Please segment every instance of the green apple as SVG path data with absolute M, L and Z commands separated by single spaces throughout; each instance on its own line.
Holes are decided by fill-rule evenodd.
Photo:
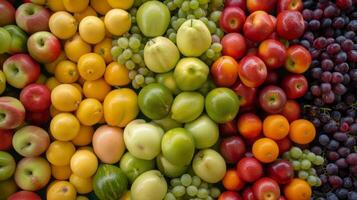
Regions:
M 15 193 L 17 190 L 17 186 L 15 182 L 12 178 L 2 181 L 0 181 L 0 200 L 4 200 L 8 199 L 8 197 Z
M 175 81 L 172 70 L 171 72 L 164 73 L 158 74 L 157 73 L 156 78 L 155 76 L 157 82 L 167 87 L 173 94 L 178 95 L 181 91 L 178 87 Z
M 226 172 L 226 164 L 224 158 L 217 152 L 211 149 L 205 149 L 200 151 L 194 156 L 193 163 L 192 162 L 193 169 L 196 175 L 200 177 L 203 180 L 209 183 L 216 183 L 223 179 L 224 176 Z
M 128 124 L 124 130 L 124 141 L 127 148 L 130 153 L 134 156 L 141 159 L 147 160 L 151 160 L 155 158 L 160 153 L 161 149 L 161 142 L 164 132 L 161 127 L 148 123 L 146 123 L 145 120 L 140 119 L 134 120 Z
M 8 25 L 4 27 L 10 34 L 11 36 L 11 44 L 9 50 L 9 51 L 11 54 L 18 53 L 26 52 L 27 48 L 27 41 L 28 37 L 27 35 L 22 29 L 15 25 Z
M 165 134 L 162 139 L 161 147 L 163 156 L 171 163 L 174 165 L 188 165 L 191 161 L 193 157 L 195 149 L 194 140 L 190 132 L 183 128 L 175 128 L 165 133 Z
M 12 155 L 4 151 L 0 151 L 0 181 L 3 181 L 9 178 L 14 174 L 16 166 L 16 164 L 15 160 Z
M 181 127 L 182 125 L 181 123 L 175 120 L 168 116 L 168 117 L 163 118 L 163 119 L 158 120 L 154 120 L 150 123 L 153 123 L 161 127 L 165 132 L 170 130 L 171 129 Z
M 179 49 L 182 54 L 188 57 L 197 57 L 201 55 L 210 47 L 212 40 L 210 32 L 206 25 L 200 20 L 194 19 L 189 19 L 181 25 L 177 32 L 176 42 Z
M 148 41 L 145 46 L 144 51 L 144 57 L 145 65 L 152 71 L 156 73 L 163 73 L 171 71 L 176 65 L 178 61 L 180 58 L 180 53 L 178 49 L 174 43 L 166 37 L 159 36 L 155 38 Z
M 204 114 L 195 120 L 189 123 L 185 124 L 185 129 L 187 129 L 192 135 L 194 139 L 196 148 L 201 149 L 208 148 L 214 145 L 217 141 L 219 137 L 219 129 L 217 124 L 211 119 L 206 115 Z
M 188 167 L 188 165 L 175 165 L 171 163 L 161 154 L 157 157 L 156 158 L 156 163 L 159 170 L 166 176 L 172 178 L 178 177 L 185 173 L 187 171 Z
M 149 1 L 141 5 L 138 10 L 136 14 L 136 17 L 137 23 L 141 31 L 145 36 L 150 37 L 154 37 L 163 35 L 167 29 L 168 26 L 171 18 L 170 12 L 167 6 L 161 2 L 156 0 L 152 1 Z
M 202 87 L 206 81 L 209 73 L 209 68 L 204 62 L 197 58 L 184 58 L 180 60 L 175 68 L 174 73 L 174 78 L 177 85 L 180 90 L 187 91 L 193 91 L 198 89 Z
M 9 52 L 11 44 L 11 36 L 9 32 L 5 29 L 1 27 L 0 28 L 0 54 L 4 53 Z
M 133 183 L 136 178 L 141 174 L 147 171 L 151 170 L 155 168 L 155 164 L 154 160 L 145 160 L 137 158 L 134 156 L 129 152 L 128 152 L 124 154 L 120 161 L 120 167 L 124 173 L 128 178 L 131 184 L 132 183 Z
M 0 72 L 0 96 L 3 92 L 4 94 L 4 92 L 6 88 L 6 78 L 4 73 L 1 69 Z
M 131 199 L 134 200 L 163 200 L 167 192 L 168 188 L 167 183 L 164 176 L 157 170 L 151 170 L 146 172 L 145 172 L 138 177 L 134 182 L 131 187 Z
M 173 102 L 171 109 L 171 118 L 179 122 L 184 123 L 189 122 L 194 120 L 200 116 L 204 109 L 204 98 L 200 93 L 196 92 L 183 92 L 176 96 L 176 97 Z

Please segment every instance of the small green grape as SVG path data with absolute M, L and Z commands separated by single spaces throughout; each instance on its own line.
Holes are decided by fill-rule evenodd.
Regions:
M 140 30 L 138 26 L 132 26 L 130 30 L 130 32 L 136 34 L 140 33 Z
M 134 62 L 131 60 L 127 60 L 125 63 L 125 67 L 130 70 L 136 69 L 134 68 L 136 67 Z
M 171 12 L 172 11 L 175 10 L 177 7 L 176 3 L 175 5 L 174 2 L 170 2 L 166 4 L 168 5 L 167 6 Z
M 200 5 L 204 4 L 208 4 L 209 2 L 209 0 L 198 0 L 199 4 L 202 4 Z
M 181 6 L 184 0 L 174 0 L 174 4 L 176 4 L 176 6 L 179 6 L 177 7 Z
M 137 74 L 137 71 L 133 70 L 130 70 L 128 75 L 129 77 L 129 79 L 133 80 Z
M 210 189 L 210 195 L 214 198 L 218 198 L 221 193 L 219 189 L 215 187 L 214 187 Z
M 289 152 L 291 157 L 295 159 L 300 159 L 303 153 L 301 149 L 297 147 L 293 147 L 289 150 L 291 151 Z
M 129 49 L 125 49 L 122 54 L 124 58 L 124 59 L 129 60 L 132 56 L 133 55 L 131 50 Z
M 129 40 L 129 45 L 131 49 L 137 49 L 139 50 L 141 44 L 140 40 L 139 40 L 135 37 L 131 37 Z
M 180 186 L 176 186 L 172 189 L 172 193 L 173 193 L 175 197 L 181 197 L 185 195 L 186 191 L 185 187 L 181 185 Z
M 316 176 L 308 176 L 307 178 L 307 182 L 311 185 L 309 186 L 316 186 L 317 184 L 317 180 Z
M 133 62 L 137 64 L 140 64 L 142 62 L 142 58 L 140 54 L 137 53 L 133 55 L 132 58 Z
M 167 193 L 164 199 L 165 200 L 176 200 L 176 198 L 173 194 L 169 192 L 170 193 Z
M 198 191 L 197 187 L 192 185 L 191 185 L 186 188 L 186 192 L 189 196 L 193 197 L 197 195 Z
M 205 12 L 202 8 L 197 8 L 199 9 L 194 10 L 194 15 L 196 18 L 197 19 L 198 19 L 205 16 L 206 13 Z
M 223 12 L 219 11 L 215 11 L 211 13 L 210 16 L 210 20 L 211 20 L 216 23 L 218 23 L 220 19 L 221 13 Z
M 308 169 L 311 167 L 311 162 L 309 160 L 305 159 L 301 161 L 301 169 L 307 170 Z
M 180 180 L 181 180 L 182 185 L 187 187 L 187 186 L 191 185 L 192 181 L 192 177 L 188 174 L 184 174 L 182 175 Z
M 128 47 L 129 43 L 129 42 L 128 38 L 124 37 L 120 37 L 118 40 L 118 46 L 122 48 L 122 49 L 126 49 Z
M 208 18 L 204 17 L 201 17 L 200 20 L 207 25 L 209 21 Z
M 145 84 L 148 84 L 156 82 L 155 78 L 150 76 L 146 77 L 145 78 Z
M 198 8 L 200 7 L 198 6 L 200 6 L 198 1 L 196 0 L 191 0 L 189 4 L 190 8 L 194 10 Z
M 314 162 L 313 163 L 314 165 L 318 165 L 319 166 L 323 164 L 324 162 L 324 158 L 320 156 L 316 156 L 316 158 Z
M 301 169 L 301 162 L 296 160 L 293 160 L 292 163 L 294 170 L 297 171 Z
M 200 187 L 201 188 L 209 189 L 208 188 L 208 183 L 202 181 Z
M 199 187 L 201 183 L 201 179 L 197 176 L 193 176 L 192 179 L 192 185 L 197 186 L 195 187 Z
M 208 190 L 205 188 L 202 188 L 198 189 L 197 197 L 202 198 L 207 198 L 209 194 Z
M 144 84 L 145 80 L 144 76 L 141 74 L 137 74 L 135 77 L 135 81 L 140 85 Z
M 144 75 L 142 76 L 146 76 L 148 74 L 149 70 L 147 68 L 143 67 L 142 67 L 138 69 L 139 74 Z
M 188 16 L 187 14 L 187 19 L 195 19 L 195 15 L 191 14 L 189 14 Z
M 120 56 L 119 54 L 117 61 L 121 64 L 125 64 L 126 60 L 123 55 L 122 53 Z
M 212 49 L 208 49 L 206 52 L 206 56 L 209 58 L 213 58 L 215 54 L 215 53 Z
M 173 178 L 175 179 L 171 179 L 170 182 L 171 186 L 173 186 L 173 187 L 181 185 L 181 183 L 180 178 Z
M 113 48 L 112 46 L 111 53 L 111 54 L 114 59 L 118 58 L 118 57 L 122 52 L 123 50 L 118 46 L 114 46 Z
M 219 43 L 214 43 L 211 45 L 211 49 L 216 53 L 218 53 L 222 51 L 222 45 Z
M 186 12 L 190 10 L 190 2 L 186 1 L 184 1 L 181 6 L 182 11 L 185 11 Z
M 298 173 L 298 177 L 302 179 L 306 179 L 309 175 L 308 172 L 304 171 L 299 171 Z

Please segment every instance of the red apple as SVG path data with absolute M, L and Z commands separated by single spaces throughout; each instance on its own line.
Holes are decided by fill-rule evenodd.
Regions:
M 284 65 L 286 58 L 286 49 L 284 45 L 279 41 L 277 40 L 270 39 L 263 41 L 260 45 L 258 51 L 258 55 L 265 63 L 268 69 L 276 69 L 281 67 Z
M 308 84 L 307 80 L 304 75 L 300 74 L 291 74 L 286 76 L 285 76 L 281 84 L 282 87 L 284 91 L 289 99 L 296 99 L 304 96 L 308 90 Z
M 0 0 L 0 27 L 11 24 L 14 24 L 15 20 L 15 9 L 8 1 L 4 0 Z
M 257 89 L 252 87 L 249 87 L 243 84 L 242 82 L 238 81 L 237 82 L 232 88 L 238 96 L 240 100 L 240 107 L 249 107 L 251 106 L 255 103 L 257 95 Z
M 244 11 L 246 11 L 246 0 L 226 0 L 225 3 L 225 5 L 223 6 L 228 7 L 238 7 L 242 9 Z
M 23 88 L 20 94 L 20 100 L 23 104 L 27 111 L 34 112 L 39 112 L 43 111 L 48 110 L 51 104 L 51 92 L 46 85 L 35 83 L 33 83 Z
M 235 119 L 234 120 L 227 122 L 223 124 L 219 124 L 219 131 L 221 135 L 226 136 L 232 136 L 237 135 L 238 131 L 236 124 L 237 123 Z
M 278 144 L 279 150 L 279 154 L 281 155 L 285 152 L 289 151 L 292 145 L 292 143 L 289 138 L 290 137 L 286 137 L 280 140 L 278 140 L 274 141 Z
M 310 52 L 307 49 L 300 45 L 291 45 L 287 50 L 287 57 L 285 63 L 285 67 L 289 72 L 301 74 L 307 71 L 309 68 L 311 64 L 312 60 Z
M 260 179 L 254 183 L 252 189 L 253 189 L 253 193 L 255 197 L 256 200 L 272 200 L 279 199 L 280 197 L 280 188 L 277 182 L 274 180 L 270 178 L 265 177 Z
M 222 139 L 220 146 L 220 152 L 222 156 L 223 156 L 227 163 L 237 163 L 244 155 L 246 151 L 246 149 L 244 141 L 238 136 L 233 136 L 226 138 Z
M 279 114 L 281 114 L 287 118 L 289 122 L 296 121 L 294 120 L 300 119 L 301 115 L 301 108 L 299 103 L 293 100 L 288 100 L 281 113 Z
M 287 10 L 278 14 L 277 21 L 277 32 L 279 36 L 287 40 L 290 40 L 297 39 L 302 36 L 305 30 L 305 26 L 304 21 L 302 14 L 298 11 L 291 11 Z
M 236 192 L 230 191 L 226 191 L 224 192 L 219 196 L 218 200 L 243 200 L 241 196 Z
M 51 117 L 50 112 L 49 110 L 43 110 L 45 111 L 37 112 L 27 112 L 26 115 L 26 121 L 30 122 L 32 124 L 37 125 L 39 126 L 44 125 L 48 122 L 49 122 Z
M 12 146 L 12 142 L 13 132 L 12 130 L 0 129 L 0 151 L 6 151 L 10 150 Z
M 252 189 L 249 187 L 247 187 L 243 192 L 243 200 L 255 200 L 255 199 Z
M 250 13 L 257 11 L 264 11 L 268 12 L 272 10 L 274 7 L 276 3 L 276 0 L 247 0 L 247 7 Z
M 21 102 L 15 98 L 11 97 L 0 97 L 0 129 L 12 129 L 16 128 L 21 125 L 24 121 L 25 117 L 25 109 Z
M 264 63 L 259 57 L 255 56 L 246 56 L 240 61 L 239 66 L 239 75 L 240 79 L 243 83 L 244 84 L 249 87 L 257 87 L 263 84 L 267 77 L 267 69 Z
M 11 195 L 7 200 L 41 200 L 41 197 L 36 194 L 36 193 L 28 191 L 20 191 L 18 192 L 17 192 Z
M 234 58 L 235 59 L 239 59 L 243 57 L 245 55 L 247 47 L 246 42 L 244 38 L 241 34 L 237 33 L 228 33 L 222 38 L 221 43 L 223 48 L 222 49 L 223 55 L 230 56 Z
M 269 85 L 277 85 L 280 80 L 279 79 L 279 75 L 277 71 L 268 71 L 268 73 L 266 81 L 265 80 L 264 84 Z
M 245 37 L 255 42 L 259 42 L 264 40 L 268 38 L 274 31 L 275 27 L 273 22 L 270 17 L 269 14 L 263 11 L 256 11 L 247 17 L 243 29 Z
M 240 32 L 240 31 L 242 28 L 246 19 L 245 13 L 244 12 L 241 8 L 237 7 L 226 7 L 222 12 L 220 19 L 220 26 L 223 30 L 223 31 L 227 33 L 236 32 Z
M 263 110 L 268 113 L 273 114 L 280 113 L 283 109 L 286 103 L 287 99 L 286 95 L 282 89 L 280 87 L 272 85 L 271 85 L 264 87 L 259 96 L 259 103 Z
M 34 34 L 30 36 L 27 42 L 27 44 L 28 50 L 31 56 L 36 60 L 41 63 L 49 63 L 53 62 L 60 56 L 61 52 L 61 44 L 59 40 L 51 33 L 46 31 L 42 31 Z
M 229 87 L 233 85 L 236 81 L 238 77 L 238 64 L 235 60 L 235 59 L 229 56 L 222 56 L 219 58 L 212 64 L 211 69 L 211 74 L 214 81 L 217 86 L 225 87 Z
M 273 179 L 279 183 L 280 184 L 286 184 L 290 182 L 293 179 L 294 175 L 294 170 L 292 165 L 289 161 L 285 160 L 278 160 L 268 166 L 268 171 L 269 177 Z
M 48 26 L 50 15 L 50 11 L 44 7 L 42 6 L 31 3 L 26 3 L 19 6 L 16 11 L 16 22 L 18 26 L 28 33 L 34 33 L 36 32 L 49 30 L 49 26 Z
M 279 13 L 286 10 L 295 11 L 299 11 L 300 13 L 303 9 L 303 4 L 302 0 L 278 0 L 277 7 L 277 12 Z
M 242 179 L 243 180 L 247 182 L 253 182 L 260 178 L 263 174 L 263 167 L 261 163 L 256 159 L 251 157 L 246 157 L 242 159 L 241 159 L 237 165 L 237 170 L 239 175 Z

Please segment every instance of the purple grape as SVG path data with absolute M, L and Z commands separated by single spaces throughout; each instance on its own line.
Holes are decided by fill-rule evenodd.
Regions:
M 347 61 L 347 53 L 346 53 L 342 51 L 340 52 L 339 53 L 335 55 L 335 63 L 338 64 L 342 63 Z
M 333 69 L 334 65 L 333 61 L 329 59 L 323 59 L 321 62 L 321 67 L 323 71 L 331 71 Z M 324 53 L 326 53 L 325 51 Z
M 357 20 L 351 20 L 348 24 L 347 29 L 351 31 L 357 32 Z
M 357 198 L 357 192 L 353 191 L 350 191 L 348 194 L 348 200 L 356 200 Z
M 315 39 L 313 43 L 313 47 L 317 49 L 322 49 L 326 47 L 327 45 L 327 41 L 325 37 L 319 37 Z
M 350 169 L 350 173 L 354 176 L 357 176 L 357 165 L 353 166 L 350 166 L 349 171 Z
M 330 140 L 330 138 L 326 135 L 325 134 L 321 134 L 318 139 L 319 143 L 323 146 L 325 146 L 329 144 Z
M 324 71 L 326 72 L 322 72 L 321 77 L 321 81 L 325 83 L 329 83 L 331 81 L 332 77 L 332 73 L 328 71 Z
M 348 163 L 347 163 L 345 158 L 341 158 L 337 160 L 336 163 L 337 166 L 342 169 L 348 168 Z
M 313 11 L 313 18 L 316 20 L 320 19 L 324 13 L 323 12 L 321 9 L 317 9 Z
M 346 93 L 347 91 L 347 89 L 343 84 L 339 83 L 335 85 L 334 84 L 333 91 L 334 93 L 340 95 L 342 95 Z
M 338 152 L 340 156 L 346 158 L 350 153 L 350 149 L 346 147 L 340 147 L 337 152 Z
M 327 93 L 331 91 L 332 87 L 330 83 L 321 83 L 320 88 L 322 93 Z
M 320 22 L 318 20 L 314 19 L 315 20 L 311 20 L 308 24 L 309 29 L 316 31 L 317 30 L 320 28 Z
M 317 146 L 313 146 L 311 149 L 311 153 L 312 152 L 317 155 L 321 155 L 322 154 L 322 150 L 321 147 Z
M 353 50 L 349 51 L 347 55 L 348 57 L 348 61 L 351 62 L 357 62 L 357 50 Z
M 301 40 L 300 44 L 306 48 L 307 49 L 309 49 L 311 46 L 309 41 L 307 40 Z
M 341 47 L 343 51 L 347 52 L 352 50 L 353 48 L 353 44 L 354 44 L 352 40 L 348 39 L 346 39 L 346 40 L 342 42 Z
M 340 146 L 338 141 L 334 140 L 331 140 L 327 146 L 327 147 L 329 150 L 333 150 L 333 151 L 337 150 L 339 146 Z
M 328 175 L 334 175 L 338 174 L 338 167 L 337 165 L 333 163 L 330 163 L 326 165 L 326 171 Z
M 341 17 L 336 17 L 338 18 L 335 18 L 332 24 L 333 28 L 339 29 L 343 28 L 345 24 L 345 20 Z
M 317 129 L 319 127 L 321 126 L 321 121 L 317 118 L 313 118 L 311 121 Z
M 347 141 L 348 137 L 349 136 L 345 133 L 341 132 L 336 132 L 335 134 L 334 132 L 333 138 L 338 141 L 340 142 L 344 142 Z M 343 148 L 342 146 L 340 149 Z
M 324 18 L 321 23 L 321 27 L 323 28 L 327 28 L 331 26 L 332 24 L 332 20 L 329 18 Z
M 320 55 L 320 59 L 323 59 L 321 60 L 326 59 L 330 59 L 331 58 L 329 54 L 326 52 L 322 52 Z
M 349 71 L 349 67 L 348 63 L 344 62 L 344 63 L 339 64 L 334 67 L 334 70 L 337 72 L 343 73 L 347 73 Z
M 350 177 L 345 177 L 343 180 L 343 187 L 346 188 L 351 188 L 353 185 L 352 178 Z
M 333 55 L 337 53 L 341 50 L 341 46 L 340 45 L 336 43 L 331 43 L 333 44 L 328 45 L 326 51 L 327 49 L 328 54 Z
M 322 99 L 324 103 L 328 104 L 332 104 L 335 100 L 336 97 L 335 94 L 331 91 L 327 93 L 323 93 L 322 95 Z
M 357 166 L 357 153 L 352 153 L 348 155 L 346 159 L 347 163 L 351 166 Z
M 321 172 L 319 177 L 323 184 L 326 184 L 328 182 L 328 178 L 326 174 L 322 173 Z
M 304 32 L 303 38 L 307 40 L 311 43 L 313 42 L 314 38 L 314 34 L 311 32 L 306 32 L 305 34 Z
M 343 182 L 343 181 L 339 176 L 333 175 L 329 177 L 328 180 L 331 186 L 335 188 L 340 188 L 342 186 Z
M 341 36 L 336 37 L 336 42 L 340 44 L 347 39 L 345 38 L 347 37 L 345 37 L 341 35 Z
M 356 139 L 352 137 L 349 137 L 346 141 L 344 145 L 349 148 L 353 148 L 356 144 Z
M 350 133 L 353 135 L 357 135 L 357 123 L 355 123 L 351 125 L 350 128 Z
M 339 188 L 341 189 L 337 189 L 335 192 L 335 193 L 339 199 L 346 199 L 348 195 L 349 190 L 348 192 L 348 190 L 344 188 Z
M 329 151 L 327 154 L 327 156 L 328 160 L 333 161 L 335 161 L 339 159 L 340 157 L 340 156 L 337 152 L 333 151 Z
M 326 200 L 339 200 L 337 196 L 333 193 L 328 193 L 327 196 Z
M 313 59 L 318 59 L 321 53 L 321 51 L 317 49 L 311 48 L 309 50 L 311 55 Z M 312 67 L 316 67 L 319 63 L 317 60 L 317 62 L 314 66 L 314 64 L 312 64 Z
M 353 39 L 356 35 L 356 33 L 352 31 L 347 31 L 344 35 L 345 37 L 349 39 Z
M 336 7 L 335 7 L 331 5 L 329 6 L 328 6 L 324 9 L 323 13 L 326 18 L 329 18 L 334 17 L 337 11 Z
M 351 79 L 355 81 L 357 81 L 357 69 L 353 69 L 351 70 L 350 70 L 349 74 Z
M 322 93 L 320 87 L 316 85 L 312 85 L 314 86 L 311 86 L 310 90 L 311 90 L 312 95 L 317 96 L 321 96 Z
M 339 72 L 333 72 L 332 74 L 331 83 L 335 83 L 334 84 L 343 82 L 343 75 Z
M 343 84 L 347 84 L 346 85 L 350 83 L 351 80 L 349 75 L 348 74 L 344 74 L 344 77 Z

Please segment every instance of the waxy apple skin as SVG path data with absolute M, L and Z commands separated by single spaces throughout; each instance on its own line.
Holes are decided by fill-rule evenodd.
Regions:
M 274 180 L 270 178 L 265 177 L 260 179 L 254 183 L 252 188 L 255 199 L 259 200 L 272 199 L 279 199 L 280 195 L 280 188 L 277 182 Z
M 310 52 L 307 49 L 300 45 L 291 45 L 287 50 L 287 57 L 285 63 L 285 67 L 289 72 L 301 74 L 307 71 L 311 65 L 312 59 Z
M 12 130 L 0 129 L 0 151 L 6 151 L 10 150 L 12 146 L 12 142 L 13 132 Z
M 282 67 L 285 62 L 286 56 L 286 49 L 284 45 L 279 41 L 277 40 L 269 39 L 262 42 L 259 47 L 258 52 L 259 57 L 264 61 L 268 69 L 276 69 Z
M 41 197 L 35 193 L 34 192 L 24 191 L 20 191 L 18 192 L 17 192 L 11 195 L 7 200 L 41 200 Z
M 51 103 L 51 91 L 45 85 L 41 84 L 33 83 L 23 88 L 20 94 L 20 100 L 23 104 L 27 111 L 35 112 L 39 112 L 44 111 L 50 107 Z
M 289 40 L 298 39 L 304 33 L 305 27 L 304 21 L 303 17 L 301 13 L 297 11 L 284 11 L 280 13 L 279 14 L 277 18 L 277 25 L 276 29 L 279 36 L 285 38 L 283 39 Z
M 259 57 L 255 56 L 246 56 L 240 61 L 239 66 L 239 75 L 240 79 L 243 83 L 245 85 L 249 87 L 257 87 L 263 84 L 267 77 L 267 70 L 266 66 L 262 60 Z
M 39 5 L 38 5 L 31 3 L 25 3 L 20 6 L 16 11 L 16 21 L 17 25 L 28 33 L 34 33 L 36 32 L 49 30 L 48 21 L 49 23 L 50 14 L 49 10 Z
M 250 12 L 252 12 L 260 10 L 268 12 L 272 10 L 274 7 L 276 3 L 276 0 L 247 0 L 247 7 Z
M 292 164 L 289 161 L 285 160 L 278 160 L 273 163 L 269 165 L 268 169 L 269 177 L 275 180 L 276 181 L 280 184 L 286 184 L 290 182 L 293 178 L 294 176 L 294 172 Z
M 291 74 L 286 76 L 285 76 L 283 80 L 281 85 L 286 94 L 289 99 L 296 99 L 304 96 L 308 90 L 308 82 L 304 75 L 298 74 Z
M 247 17 L 247 18 L 244 25 L 243 30 L 245 37 L 252 41 L 257 42 L 258 42 L 262 41 L 266 39 L 273 33 L 275 28 L 272 20 L 268 13 L 267 13 L 263 11 L 256 11 Z
M 238 95 L 240 101 L 240 105 L 242 108 L 247 107 L 249 107 L 255 104 L 257 97 L 257 88 L 251 87 L 249 87 L 243 84 L 243 83 L 239 81 L 233 86 L 232 90 Z
M 259 101 L 260 105 L 264 111 L 271 114 L 280 113 L 283 109 L 286 103 L 287 99 L 286 95 L 282 89 L 280 87 L 272 85 L 268 85 L 270 86 L 266 86 L 260 93 L 259 97 Z
M 0 27 L 10 24 L 13 24 L 15 21 L 15 9 L 8 1 L 4 0 L 0 0 Z
M 247 47 L 245 39 L 241 34 L 237 33 L 228 33 L 223 37 L 221 41 L 223 54 L 224 55 L 233 57 L 234 59 L 238 59 L 242 58 L 245 54 L 246 53 Z
M 9 51 L 10 54 L 21 53 L 25 52 L 27 51 L 27 47 L 26 45 L 28 37 L 26 33 L 16 25 L 8 25 L 4 27 L 10 34 L 11 36 L 11 43 Z
M 16 166 L 16 164 L 15 160 L 12 155 L 4 151 L 0 151 L 0 181 L 3 181 L 8 179 L 14 174 Z
M 303 4 L 302 0 L 278 0 L 277 5 L 277 12 L 279 13 L 285 10 L 297 11 L 301 12 L 303 9 Z
M 30 36 L 27 42 L 27 44 L 28 50 L 31 56 L 37 61 L 41 63 L 49 63 L 53 62 L 60 56 L 61 52 L 61 44 L 59 40 L 51 33 L 46 31 L 43 31 L 35 33 L 34 34 Z
M 1 117 L 0 124 L 0 129 L 12 129 L 16 128 L 21 125 L 24 121 L 25 117 L 25 109 L 21 102 L 15 98 L 11 97 L 0 97 L 0 113 Z
M 245 13 L 244 12 L 241 8 L 237 7 L 228 7 L 224 9 L 220 18 L 220 26 L 226 33 L 239 32 L 240 32 L 243 26 L 246 19 Z

